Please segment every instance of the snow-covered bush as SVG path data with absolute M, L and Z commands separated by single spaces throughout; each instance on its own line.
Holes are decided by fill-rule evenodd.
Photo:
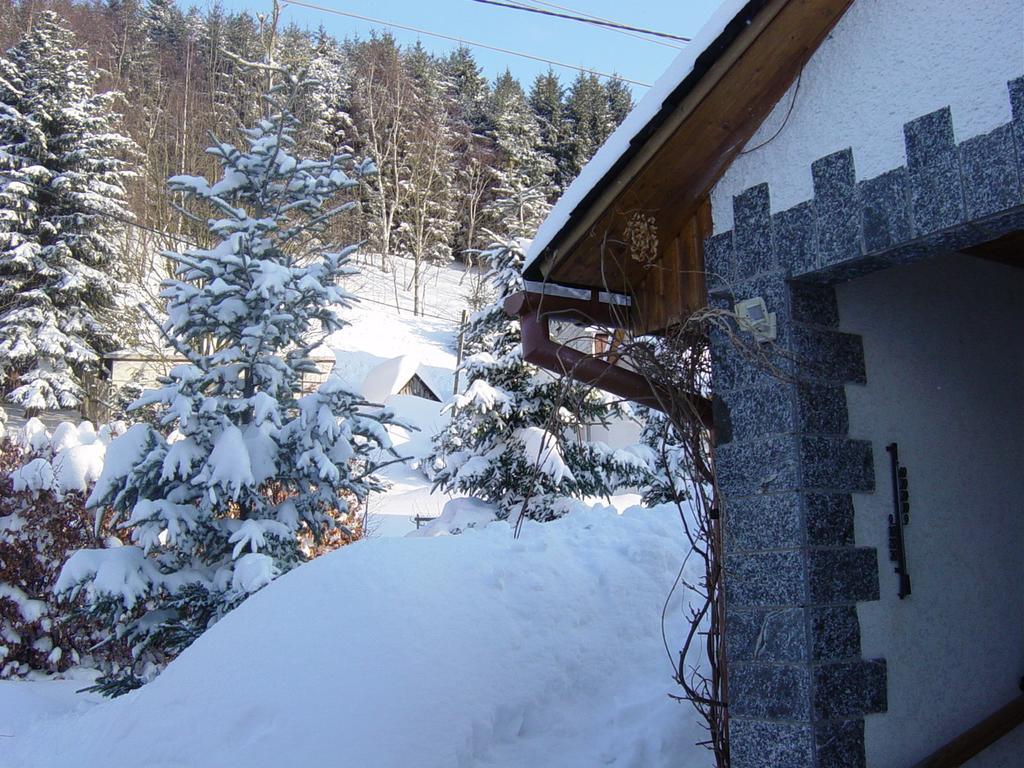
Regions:
M 488 251 L 492 266 L 491 278 L 498 300 L 475 317 L 465 339 L 470 355 L 461 367 L 469 386 L 449 404 L 452 414 L 449 426 L 435 437 L 433 454 L 423 464 L 441 489 L 467 494 L 497 505 L 498 518 L 518 517 L 521 509 L 529 519 L 547 520 L 563 516 L 574 498 L 609 495 L 619 488 L 644 485 L 649 474 L 646 452 L 634 453 L 581 439 L 587 425 L 604 424 L 618 411 L 599 390 L 559 379 L 523 360 L 519 323 L 503 311 L 502 300 L 522 288 L 523 241 L 511 240 Z
M 110 633 L 105 626 L 82 613 L 79 605 L 56 599 L 53 590 L 63 564 L 74 550 L 101 545 L 113 532 L 105 528 L 95 529 L 94 514 L 85 507 L 86 494 L 101 470 L 106 444 L 120 426 L 105 427 L 97 432 L 90 423 L 58 425 L 51 436 L 39 420 L 32 419 L 9 440 L 0 439 L 0 677 L 23 675 L 31 671 L 61 672 L 85 659 L 97 665 L 119 660 L 125 649 L 107 641 Z
M 156 424 L 137 423 L 110 445 L 104 470 L 88 502 L 130 538 L 131 546 L 78 552 L 67 561 L 57 589 L 72 596 L 83 595 L 89 606 L 131 644 L 140 665 L 173 657 L 227 612 L 278 575 L 303 562 L 329 535 L 352 536 L 357 503 L 376 487 L 374 459 L 391 446 L 384 425 L 391 418 L 347 390 L 335 375 L 310 394 L 302 394 L 302 374 L 317 371 L 310 352 L 345 323 L 339 313 L 355 299 L 337 284 L 354 271 L 347 264 L 354 247 L 337 248 L 323 243 L 330 217 L 355 205 L 336 198 L 356 188 L 359 176 L 373 168 L 344 154 L 317 161 L 293 157 L 296 106 L 306 97 L 310 83 L 272 66 L 260 65 L 278 84 L 266 95 L 267 116 L 244 132 L 248 147 L 218 141 L 208 151 L 221 164 L 219 179 L 173 176 L 169 184 L 208 226 L 211 246 L 164 254 L 176 267 L 176 278 L 164 281 L 162 295 L 167 302 L 166 338 L 188 362 L 173 367 L 159 388 L 146 392 L 135 405 L 157 408 Z M 143 682 L 134 676 L 102 681 L 103 691 L 115 693 Z

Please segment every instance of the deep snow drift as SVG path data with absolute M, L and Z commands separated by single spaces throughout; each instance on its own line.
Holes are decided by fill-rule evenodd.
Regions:
M 528 523 L 517 542 L 504 522 L 457 536 L 364 540 L 299 567 L 255 595 L 211 629 L 151 684 L 129 695 L 62 715 L 58 711 L 31 727 L 0 713 L 6 737 L 0 745 L 0 767 L 76 766 L 82 768 L 333 765 L 367 768 L 539 767 L 685 768 L 709 764 L 691 708 L 667 698 L 674 685 L 661 634 L 661 609 L 686 552 L 677 511 L 664 507 L 651 510 L 633 508 L 621 516 L 609 508 L 580 511 L 551 524 Z M 677 648 L 683 625 L 678 590 L 666 626 L 670 645 Z M 47 686 L 61 683 L 0 683 L 0 706 L 12 702 L 9 686 Z

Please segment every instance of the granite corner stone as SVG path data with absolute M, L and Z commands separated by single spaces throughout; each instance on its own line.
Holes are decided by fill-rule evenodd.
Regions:
M 705 271 L 709 290 L 719 290 L 731 284 L 735 279 L 735 266 L 733 240 L 733 231 L 728 231 L 707 238 L 704 244 Z
M 955 160 L 956 150 L 951 110 L 948 106 L 911 120 L 904 124 L 904 137 L 908 168 L 913 172 L 938 165 L 945 165 Z
M 862 224 L 852 149 L 846 149 L 821 158 L 812 163 L 812 178 L 815 195 L 814 206 L 820 266 L 826 266 L 858 259 L 863 255 Z
M 793 281 L 788 284 L 790 292 L 790 316 L 793 321 L 807 324 L 811 324 L 831 328 L 837 328 L 839 324 L 839 312 L 836 294 L 833 286 L 801 281 Z
M 801 516 L 801 498 L 797 492 L 751 496 L 729 501 L 724 508 L 725 521 L 724 530 L 726 552 L 731 553 L 760 551 L 774 549 L 796 548 L 803 545 L 803 536 Z
M 854 719 L 822 721 L 815 724 L 815 746 L 818 763 L 823 768 L 866 768 L 866 761 L 864 731 L 864 721 L 861 717 Z
M 783 607 L 803 604 L 806 600 L 804 554 L 798 550 L 727 554 L 724 560 L 726 600 L 730 610 L 734 608 Z
M 814 764 L 815 736 L 811 723 L 790 723 L 770 722 L 734 716 L 730 718 L 730 768 L 807 768 Z
M 874 467 L 871 441 L 852 440 L 845 437 L 827 436 L 803 436 L 800 441 L 800 462 L 803 472 L 803 489 L 807 491 L 870 492 L 874 490 Z
M 807 638 L 805 608 L 783 608 L 779 609 L 737 609 L 729 612 L 726 617 L 726 629 L 729 639 L 729 652 L 730 662 L 756 661 L 775 662 L 808 662 L 811 657 Z
M 1013 130 L 1016 142 L 1021 175 L 1024 176 L 1024 75 L 1008 82 L 1008 87 L 1011 109 Z
M 854 526 L 854 511 L 852 499 L 849 493 L 809 493 L 804 496 L 804 517 L 807 531 L 808 543 L 812 546 L 853 546 L 855 541 Z
M 971 219 L 981 218 L 1024 203 L 1011 124 L 1007 124 L 987 133 L 964 141 L 959 148 L 967 217 Z
M 886 712 L 887 706 L 887 669 L 885 660 L 877 659 L 820 664 L 814 668 L 814 708 L 816 717 L 825 720 L 833 720 Z
M 734 197 L 733 203 L 734 213 L 734 241 L 735 265 L 734 274 L 738 282 L 763 273 L 773 271 L 775 263 L 772 247 L 770 200 L 768 183 L 762 183 L 746 190 Z
M 807 201 L 773 215 L 772 229 L 776 259 L 780 267 L 788 268 L 792 274 L 797 275 L 815 271 L 819 265 L 819 250 L 817 232 L 817 223 L 813 201 Z
M 814 661 L 838 661 L 856 659 L 860 657 L 861 649 L 859 619 L 854 605 L 843 605 L 839 606 L 816 606 L 809 609 L 811 641 L 811 655 Z
M 1016 122 L 1024 123 L 1024 75 L 1009 81 L 1007 84 L 1010 100 L 1012 120 Z
M 788 436 L 775 436 L 752 442 L 739 443 L 735 441 L 719 448 L 716 454 L 716 470 L 719 486 L 727 499 L 732 499 L 766 493 L 796 490 L 798 486 L 797 455 L 795 438 Z
M 730 711 L 733 716 L 775 720 L 795 720 L 810 721 L 812 715 L 810 698 L 811 686 L 811 672 L 807 664 L 774 664 L 755 662 L 735 663 L 730 669 L 729 689 L 730 695 Z
M 768 384 L 732 393 L 729 399 L 730 436 L 732 440 L 739 441 L 755 439 L 775 434 L 793 434 L 796 429 L 796 419 L 792 400 L 790 396 L 790 388 L 776 381 Z
M 860 198 L 863 209 L 864 235 L 864 246 L 867 254 L 886 250 L 912 238 L 912 230 L 910 216 L 910 199 L 908 174 L 906 168 L 898 168 L 860 183 Z
M 819 605 L 844 604 L 878 600 L 880 595 L 877 549 L 870 547 L 840 547 L 836 548 L 812 548 L 808 555 L 808 576 L 811 603 Z
M 812 434 L 841 436 L 847 434 L 849 420 L 845 389 L 842 385 L 805 382 L 798 382 L 796 389 L 797 398 L 796 411 L 796 429 L 805 434 Z
M 791 352 L 801 380 L 838 383 L 866 383 L 866 373 L 862 336 L 794 322 L 791 337 Z

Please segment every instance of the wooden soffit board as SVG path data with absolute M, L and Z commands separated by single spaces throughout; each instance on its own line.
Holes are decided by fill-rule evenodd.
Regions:
M 657 265 L 679 261 L 672 255 L 678 238 L 710 190 L 783 95 L 853 0 L 773 0 L 765 5 L 702 76 L 614 178 L 605 180 L 605 191 L 585 210 L 578 210 L 558 238 L 556 250 L 539 262 L 546 279 L 562 284 L 602 288 L 636 295 Z M 652 223 L 657 236 L 653 254 L 649 251 L 638 261 L 637 231 L 650 233 Z M 675 269 L 703 271 L 703 264 L 682 265 L 673 263 Z

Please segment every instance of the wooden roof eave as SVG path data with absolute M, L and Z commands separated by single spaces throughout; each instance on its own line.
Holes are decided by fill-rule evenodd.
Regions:
M 662 111 L 642 133 L 640 143 L 630 148 L 627 159 L 607 175 L 591 196 L 574 211 L 566 225 L 530 269 L 527 276 L 573 286 L 634 293 L 646 277 L 645 266 L 608 247 L 608 242 L 621 244 L 628 217 L 635 211 L 647 212 L 656 221 L 661 253 L 665 254 L 712 188 L 800 73 L 804 66 L 853 0 L 767 0 L 737 29 L 733 28 L 731 42 L 720 51 L 695 82 L 683 82 L 675 108 Z M 702 262 L 690 268 L 703 270 Z

